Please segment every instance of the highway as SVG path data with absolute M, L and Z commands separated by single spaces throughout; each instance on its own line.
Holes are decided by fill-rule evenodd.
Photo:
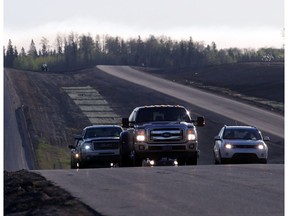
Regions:
M 138 71 L 127 66 L 102 66 L 104 65 L 98 67 L 99 69 L 116 77 L 147 87 L 176 98 L 213 112 L 227 117 L 228 116 L 240 122 L 246 123 L 248 125 L 255 125 L 261 130 L 275 135 L 284 139 L 284 117 L 280 115 L 242 103 L 230 99 L 189 87 L 170 81 L 166 80 Z
M 216 165 L 169 167 L 109 168 L 74 170 L 43 170 L 35 171 L 65 189 L 98 212 L 102 215 L 117 216 L 126 216 L 130 215 L 145 216 L 149 215 L 152 216 L 189 216 L 193 215 L 214 216 L 221 216 L 225 215 L 234 216 L 284 216 L 284 166 L 279 164 L 270 165 L 251 165 Z

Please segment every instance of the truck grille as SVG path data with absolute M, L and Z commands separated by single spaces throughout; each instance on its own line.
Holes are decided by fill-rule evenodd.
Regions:
M 182 130 L 178 128 L 169 128 L 165 129 L 161 128 L 163 129 L 154 129 L 150 131 L 150 137 L 149 135 L 150 142 L 160 143 L 165 142 L 178 142 L 183 140 L 183 130 Z
M 93 144 L 94 146 L 94 150 L 103 150 L 118 149 L 119 147 L 119 143 L 118 141 L 114 142 L 116 141 L 110 142 L 112 141 L 107 141 L 95 142 L 94 140 Z

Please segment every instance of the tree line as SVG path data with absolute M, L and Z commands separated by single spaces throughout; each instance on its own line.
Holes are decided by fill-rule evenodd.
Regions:
M 8 42 L 7 47 L 3 46 L 4 58 L 4 66 L 29 70 L 40 70 L 42 64 L 46 63 L 50 70 L 57 71 L 68 70 L 93 66 L 98 64 L 109 65 L 121 65 L 170 68 L 174 68 L 195 67 L 209 65 L 255 61 L 284 61 L 284 48 L 280 49 L 273 48 L 249 49 L 230 48 L 218 50 L 215 41 L 206 46 L 203 42 L 194 41 L 191 36 L 188 40 L 177 41 L 165 36 L 158 37 L 151 35 L 144 40 L 139 36 L 136 38 L 124 39 L 118 36 L 113 37 L 108 35 L 98 35 L 94 38 L 89 34 L 80 36 L 76 33 L 72 32 L 67 36 L 61 36 L 58 34 L 55 40 L 54 48 L 50 45 L 48 39 L 43 36 L 40 42 L 40 49 L 37 49 L 34 41 L 32 38 L 28 52 L 22 47 L 20 51 L 12 43 L 11 38 Z

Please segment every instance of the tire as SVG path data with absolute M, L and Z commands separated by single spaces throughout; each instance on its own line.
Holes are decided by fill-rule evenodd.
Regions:
M 198 161 L 198 158 L 197 157 L 193 157 L 187 160 L 186 161 L 186 165 L 197 165 Z
M 221 163 L 218 161 L 216 157 L 215 152 L 213 153 L 214 155 L 214 163 L 217 165 Z
M 88 165 L 84 162 L 80 162 L 79 160 L 78 164 L 78 168 L 81 169 L 88 167 L 86 166 Z
M 224 158 L 221 157 L 221 153 L 219 150 L 219 164 L 227 164 L 228 163 L 228 159 Z
M 70 167 L 72 169 L 76 169 L 77 167 L 77 163 L 76 162 L 71 160 Z
M 187 164 L 186 163 L 185 160 L 181 159 L 178 159 L 177 157 L 177 161 L 179 166 L 183 166 Z
M 120 157 L 119 166 L 122 167 L 131 167 L 133 164 L 128 154 L 121 154 Z
M 142 160 L 140 159 L 135 155 L 133 161 L 133 165 L 134 167 L 138 167 L 142 166 Z
M 72 155 L 71 154 L 70 165 L 71 170 L 72 169 L 76 169 L 77 167 L 77 163 L 75 159 L 74 159 Z

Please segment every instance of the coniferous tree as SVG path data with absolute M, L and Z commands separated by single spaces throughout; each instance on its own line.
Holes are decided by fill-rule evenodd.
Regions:
M 28 55 L 34 58 L 37 57 L 38 57 L 37 50 L 34 42 L 32 38 L 31 42 L 30 47 L 28 51 Z
M 49 42 L 47 38 L 43 37 L 42 38 L 40 43 L 41 47 L 41 51 L 43 56 L 48 56 L 49 48 Z
M 24 47 L 21 48 L 20 56 L 23 56 L 21 57 L 26 56 L 26 53 Z
M 11 39 L 9 39 L 9 40 L 6 52 L 4 64 L 5 67 L 12 67 L 13 65 L 13 63 L 16 57 L 15 54 Z

